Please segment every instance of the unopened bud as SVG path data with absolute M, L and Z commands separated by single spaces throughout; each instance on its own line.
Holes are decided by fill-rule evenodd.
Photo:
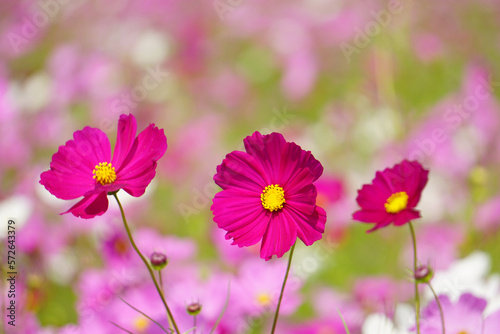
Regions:
M 187 310 L 188 314 L 193 316 L 198 315 L 201 311 L 202 307 L 200 303 L 196 302 L 194 303 L 192 303 L 187 306 Z
M 432 268 L 428 265 L 422 265 L 418 267 L 414 275 L 415 280 L 419 283 L 429 283 L 433 277 L 434 272 L 433 272 Z
M 155 252 L 151 255 L 150 260 L 151 264 L 153 268 L 154 269 L 159 271 L 163 269 L 167 264 L 168 262 L 166 255 L 162 253 L 156 252 Z

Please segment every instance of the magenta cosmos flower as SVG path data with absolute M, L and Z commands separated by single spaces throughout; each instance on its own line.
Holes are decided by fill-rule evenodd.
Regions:
M 257 131 L 251 136 L 244 138 L 245 152 L 238 151 L 230 152 L 218 167 L 214 180 L 223 190 L 215 195 L 211 209 L 214 215 L 214 220 L 219 227 L 227 231 L 226 239 L 234 239 L 232 244 L 240 247 L 253 245 L 262 240 L 260 252 L 261 258 L 268 260 L 274 255 L 282 257 L 299 237 L 307 246 L 322 238 L 326 220 L 326 212 L 316 204 L 317 191 L 313 183 L 322 175 L 323 168 L 319 161 L 314 158 L 311 152 L 302 150 L 296 143 L 286 142 L 282 135 L 278 133 L 263 136 Z
M 386 226 L 392 223 L 397 226 L 404 225 L 413 219 L 420 218 L 420 212 L 415 209 L 420 199 L 423 190 L 428 180 L 428 175 L 429 171 L 424 169 L 419 162 L 405 160 L 391 168 L 388 168 L 381 172 L 377 172 L 372 184 L 365 184 L 358 192 L 357 201 L 361 209 L 353 214 L 353 219 L 363 222 L 370 223 L 375 223 L 374 227 L 367 232 L 370 232 Z
M 151 124 L 136 137 L 137 126 L 135 117 L 131 115 L 121 115 L 118 124 L 117 139 L 112 160 L 109 140 L 103 131 L 88 126 L 83 129 L 74 133 L 74 139 L 67 142 L 64 146 L 60 146 L 58 152 L 53 155 L 49 170 L 41 174 L 40 183 L 52 194 L 60 199 L 71 200 L 82 196 L 84 198 L 64 213 L 70 212 L 75 216 L 88 219 L 104 213 L 108 207 L 107 194 L 123 189 L 131 195 L 137 197 L 143 195 L 146 188 L 155 176 L 157 161 L 165 152 L 167 148 L 167 143 L 164 131 Z

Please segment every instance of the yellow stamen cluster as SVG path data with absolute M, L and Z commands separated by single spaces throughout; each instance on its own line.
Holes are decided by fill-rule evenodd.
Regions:
M 93 171 L 93 178 L 102 185 L 110 184 L 116 180 L 116 175 L 115 168 L 111 166 L 113 165 L 111 163 L 103 162 L 102 162 L 97 165 L 96 165 L 94 170 Z
M 386 204 L 385 202 L 385 206 L 386 212 L 391 213 L 397 213 L 407 208 L 408 198 L 409 198 L 406 192 L 399 192 L 393 194 L 388 198 Z
M 271 185 L 266 186 L 261 195 L 262 206 L 271 212 L 276 211 L 283 208 L 283 204 L 287 201 L 285 201 L 284 192 L 283 188 L 278 185 Z
M 134 322 L 134 329 L 140 333 L 146 332 L 144 331 L 149 327 L 149 323 L 148 319 L 142 316 L 140 317 L 138 317 Z
M 256 298 L 259 305 L 265 306 L 269 306 L 271 303 L 271 298 L 269 294 L 267 293 L 259 293 Z

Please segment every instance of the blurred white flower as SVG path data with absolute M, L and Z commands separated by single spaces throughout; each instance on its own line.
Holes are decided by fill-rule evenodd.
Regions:
M 485 312 L 487 316 L 500 308 L 500 276 L 497 274 L 487 276 L 491 268 L 491 260 L 489 254 L 479 251 L 475 251 L 468 256 L 455 262 L 446 271 L 437 271 L 432 281 L 432 285 L 437 295 L 446 294 L 453 303 L 464 293 L 470 293 L 477 297 L 486 299 L 489 304 Z M 431 291 L 427 288 L 425 292 L 425 297 L 429 300 L 433 299 Z
M 14 225 L 16 233 L 26 222 L 31 215 L 33 208 L 32 202 L 29 197 L 22 195 L 17 195 L 10 197 L 0 203 L 0 221 L 2 226 L 0 230 L 0 238 L 6 237 L 8 228 L 7 227 L 8 221 L 11 219 L 15 221 L 15 225 Z

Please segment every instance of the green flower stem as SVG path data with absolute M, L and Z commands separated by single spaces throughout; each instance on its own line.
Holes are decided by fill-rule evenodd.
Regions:
M 158 284 L 153 271 L 148 261 L 142 254 L 139 250 L 134 241 L 129 227 L 125 216 L 123 208 L 115 192 L 113 194 L 119 206 L 123 222 L 128 236 L 132 246 L 136 252 L 142 260 L 146 266 L 152 279 L 164 305 L 166 309 L 168 315 L 168 319 L 172 321 L 172 324 L 177 334 L 181 334 L 170 310 L 165 299 L 165 297 L 162 290 Z
M 414 278 L 415 284 L 415 316 L 416 322 L 417 334 L 420 334 L 420 327 L 419 323 L 420 313 L 420 301 L 418 285 L 418 281 Z M 414 260 L 414 276 L 417 271 L 417 252 L 416 239 L 415 232 L 413 226 L 411 222 L 409 222 L 409 225 L 412 237 L 413 244 Z
M 428 285 L 433 294 L 434 297 L 437 303 L 439 310 L 441 319 L 442 329 L 442 333 L 445 334 L 445 325 L 444 314 L 442 308 L 442 306 L 438 297 L 430 282 L 429 281 Z
M 162 292 L 164 294 L 163 286 L 162 275 L 162 270 L 160 270 L 158 271 L 159 281 L 159 285 Z M 173 325 L 170 316 L 168 317 L 167 318 L 169 326 L 169 328 L 173 328 Z
M 288 263 L 286 272 L 282 286 L 280 296 L 278 302 L 277 307 L 274 318 L 272 327 L 271 334 L 274 334 L 276 327 L 280 309 L 281 302 L 283 297 L 285 287 L 288 277 L 291 265 L 292 259 L 293 254 L 295 246 L 295 242 L 291 248 Z

